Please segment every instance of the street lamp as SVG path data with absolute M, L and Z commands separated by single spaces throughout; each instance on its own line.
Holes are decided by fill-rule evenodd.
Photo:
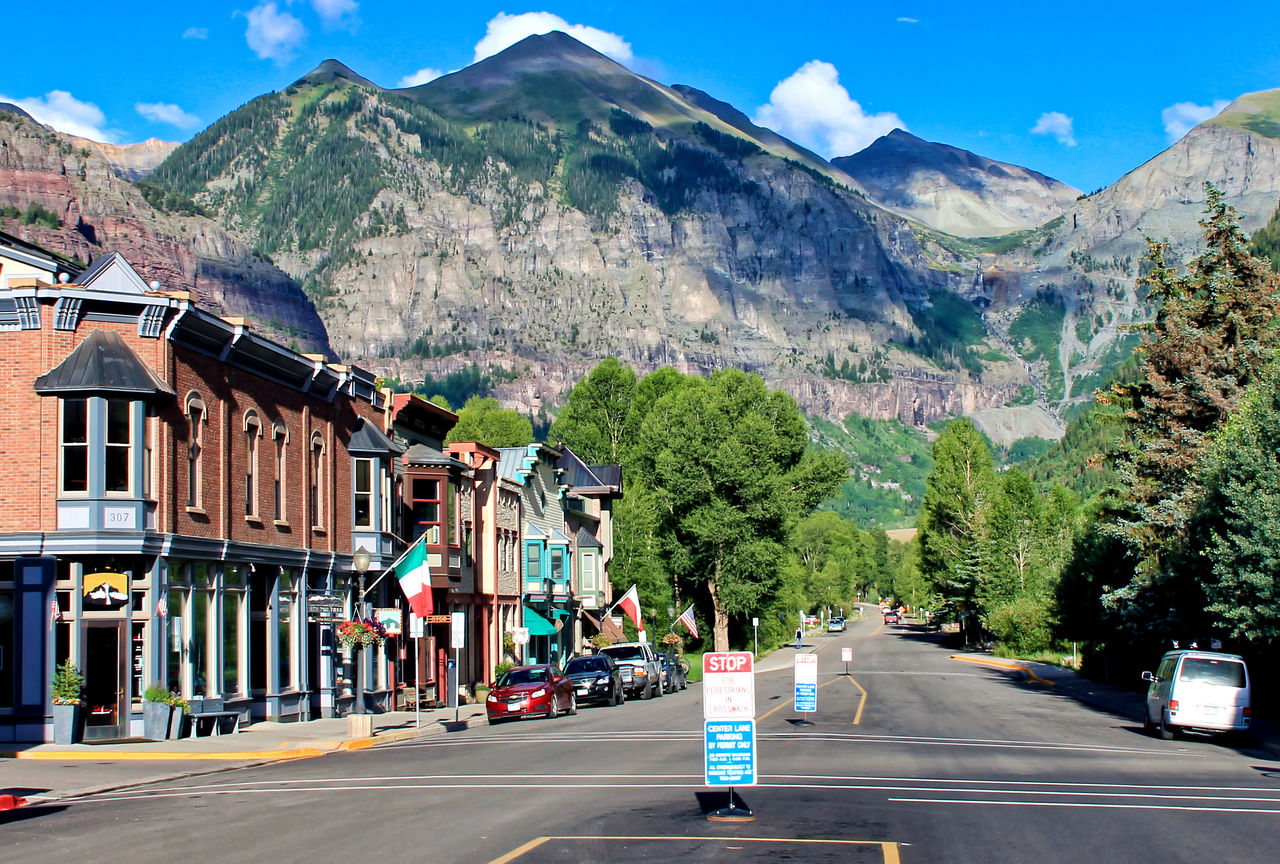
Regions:
M 353 553 L 352 563 L 358 577 L 358 589 L 353 605 L 353 611 L 357 620 L 363 621 L 365 617 L 365 605 L 364 601 L 366 573 L 371 563 L 371 555 L 365 548 L 361 547 Z M 353 713 L 362 715 L 366 713 L 364 701 L 364 661 L 361 647 L 355 647 L 353 651 L 353 658 L 356 668 L 356 689 Z

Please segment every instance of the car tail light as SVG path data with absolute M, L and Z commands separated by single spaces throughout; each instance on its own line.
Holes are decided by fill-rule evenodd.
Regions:
M 1243 718 L 1247 720 L 1251 719 L 1251 707 L 1243 707 Z
M 1179 704 L 1178 700 L 1170 700 L 1168 708 L 1172 712 L 1176 712 L 1179 708 Z

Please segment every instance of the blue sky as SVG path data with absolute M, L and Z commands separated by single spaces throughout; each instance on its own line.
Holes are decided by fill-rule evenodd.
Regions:
M 387 88 L 461 68 L 529 33 L 564 28 L 638 72 L 667 84 L 686 83 L 731 103 L 760 122 L 827 156 L 848 155 L 896 125 L 919 136 L 1041 171 L 1086 191 L 1107 185 L 1164 149 L 1182 132 L 1242 93 L 1280 87 L 1280 5 L 1249 0 L 1224 7 L 1173 0 L 1148 13 L 1135 3 L 1082 1 L 1070 4 L 918 2 L 705 2 L 407 3 L 370 0 L 308 0 L 186 4 L 70 0 L 53 7 L 38 3 L 10 4 L 5 16 L 8 33 L 28 33 L 0 72 L 0 101 L 13 101 L 55 128 L 120 144 L 155 138 L 185 140 L 221 116 L 262 93 L 283 88 L 331 56 Z

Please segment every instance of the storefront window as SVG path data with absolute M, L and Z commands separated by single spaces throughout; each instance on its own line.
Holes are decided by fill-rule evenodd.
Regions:
M 14 622 L 15 602 L 15 592 L 11 589 L 0 589 L 0 708 L 14 708 L 14 668 L 17 655 L 15 649 L 15 626 Z
M 211 694 L 210 682 L 214 680 L 210 643 L 209 612 L 213 597 L 210 584 L 209 564 L 199 563 L 191 566 L 193 588 L 191 596 L 191 643 L 190 660 L 192 672 L 192 696 L 205 696 Z
M 181 625 L 186 589 L 181 586 L 173 586 L 168 590 L 167 601 L 168 616 L 166 620 L 169 626 L 167 659 L 166 664 L 167 679 L 169 689 L 180 688 L 182 665 L 182 644 Z
M 227 698 L 234 698 L 242 694 L 242 659 L 240 651 L 240 640 L 245 602 L 245 595 L 240 568 L 234 565 L 229 565 L 224 572 L 223 581 L 224 585 L 222 625 L 222 649 L 223 666 L 222 695 Z
M 282 571 L 279 578 L 277 596 L 278 623 L 277 636 L 277 651 L 279 686 L 281 692 L 296 689 L 292 677 L 292 657 L 294 606 L 297 597 L 292 574 L 286 571 Z

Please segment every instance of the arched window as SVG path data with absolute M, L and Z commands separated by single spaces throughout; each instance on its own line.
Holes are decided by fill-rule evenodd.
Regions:
M 192 393 L 186 399 L 185 413 L 188 422 L 187 449 L 187 499 L 186 506 L 190 508 L 201 508 L 203 499 L 202 490 L 203 471 L 202 470 L 203 430 L 207 417 L 207 410 L 204 403 L 196 394 Z
M 250 411 L 245 414 L 244 422 L 245 490 L 245 517 L 257 518 L 258 514 L 257 492 L 258 462 L 258 444 L 262 434 L 261 422 L 255 412 Z
M 273 428 L 272 437 L 274 445 L 274 519 L 278 522 L 286 522 L 285 482 L 286 478 L 286 450 L 288 442 L 288 430 L 282 423 L 277 422 Z
M 319 433 L 312 436 L 310 452 L 311 459 L 310 484 L 310 497 L 311 520 L 312 526 L 318 528 L 323 526 L 323 517 L 324 449 L 324 440 Z

